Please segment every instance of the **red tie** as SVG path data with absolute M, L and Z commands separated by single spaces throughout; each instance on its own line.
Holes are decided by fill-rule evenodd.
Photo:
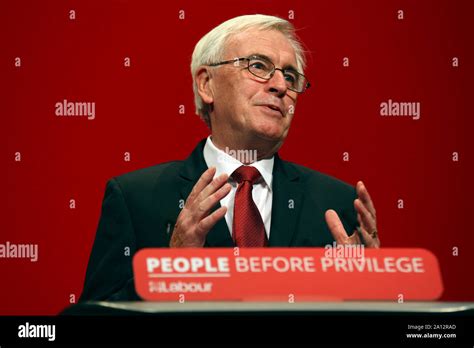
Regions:
M 235 197 L 233 223 L 233 237 L 235 244 L 239 247 L 264 247 L 268 244 L 263 221 L 259 211 L 253 200 L 252 195 L 253 184 L 257 182 L 261 178 L 261 174 L 255 167 L 249 166 L 241 166 L 235 170 L 231 176 L 239 185 L 238 186 Z

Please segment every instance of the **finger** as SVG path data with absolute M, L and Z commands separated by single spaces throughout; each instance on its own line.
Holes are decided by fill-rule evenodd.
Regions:
M 373 238 L 368 232 L 365 228 L 361 227 L 360 226 L 359 230 L 365 242 L 365 246 L 371 248 L 379 248 L 380 246 L 380 240 L 377 238 L 379 237 Z
M 337 214 L 334 210 L 331 209 L 326 211 L 325 216 L 326 222 L 337 244 L 346 244 L 346 242 L 348 238 L 348 236 L 344 228 L 342 223 Z
M 352 234 L 349 238 L 349 244 L 365 244 L 363 241 L 362 236 L 360 230 L 361 229 L 357 230 L 358 229 L 354 230 Z
M 363 225 L 361 216 L 358 212 L 357 215 L 358 225 L 356 228 L 355 232 L 358 236 L 358 238 L 360 242 L 360 244 L 362 244 L 366 245 L 366 243 L 364 237 L 362 233 L 361 226 Z
M 373 216 L 375 219 L 376 215 L 376 211 L 373 202 L 367 189 L 362 181 L 358 181 L 356 188 L 359 199 L 364 203 L 368 210 Z
M 231 184 L 227 183 L 218 190 L 209 196 L 203 201 L 200 202 L 198 206 L 198 213 L 194 216 L 199 220 L 205 216 L 209 214 L 207 213 L 223 198 L 231 191 Z
M 203 173 L 194 186 L 191 192 L 186 201 L 186 203 L 191 203 L 195 200 L 197 196 L 212 180 L 216 172 L 216 167 L 210 167 Z
M 360 227 L 362 224 L 362 219 L 360 214 L 358 212 L 357 215 L 357 219 Z
M 229 175 L 224 173 L 219 176 L 211 181 L 198 195 L 194 203 L 200 204 L 200 203 L 227 183 L 227 182 Z
M 226 206 L 222 206 L 216 210 L 211 214 L 200 221 L 197 227 L 196 231 L 201 237 L 205 237 L 207 234 L 214 226 L 218 221 L 224 217 L 227 211 L 227 207 Z
M 370 213 L 366 207 L 361 201 L 360 199 L 356 199 L 355 201 L 354 199 L 354 206 L 356 210 L 360 216 L 359 222 L 362 228 L 363 226 L 367 231 L 372 231 L 376 230 L 376 223 L 375 219 L 371 213 Z

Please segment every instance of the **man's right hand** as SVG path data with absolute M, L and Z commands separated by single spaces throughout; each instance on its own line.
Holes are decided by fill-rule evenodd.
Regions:
M 203 247 L 207 234 L 210 230 L 226 213 L 228 207 L 222 206 L 209 215 L 211 209 L 224 197 L 231 191 L 231 185 L 227 182 L 228 178 L 228 174 L 223 174 L 213 180 L 217 168 L 211 167 L 205 171 L 194 186 L 192 191 L 188 197 L 175 225 L 170 243 L 170 247 Z

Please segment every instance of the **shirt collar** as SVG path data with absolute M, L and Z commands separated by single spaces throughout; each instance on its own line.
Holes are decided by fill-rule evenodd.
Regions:
M 204 159 L 208 167 L 216 167 L 216 176 L 226 173 L 230 176 L 237 168 L 243 165 L 242 163 L 228 153 L 217 148 L 213 143 L 210 135 L 206 141 L 203 152 Z M 270 158 L 260 160 L 249 164 L 257 169 L 258 169 L 265 183 L 271 191 L 272 183 L 273 174 L 272 176 L 274 161 L 274 155 Z

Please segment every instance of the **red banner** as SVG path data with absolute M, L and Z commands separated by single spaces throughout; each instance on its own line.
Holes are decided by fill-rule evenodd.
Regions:
M 395 301 L 418 300 L 435 300 L 441 296 L 443 289 L 437 258 L 429 251 L 422 249 L 365 249 L 361 246 L 353 247 L 332 246 L 331 248 L 224 248 L 142 249 L 135 256 L 133 262 L 135 277 L 135 285 L 137 292 L 144 300 L 165 301 L 212 300 L 271 301 L 364 300 L 391 300 Z

